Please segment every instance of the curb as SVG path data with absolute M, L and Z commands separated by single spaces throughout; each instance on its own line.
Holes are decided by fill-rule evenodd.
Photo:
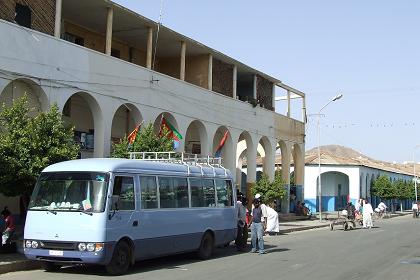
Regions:
M 3 274 L 11 272 L 22 271 L 38 269 L 42 267 L 42 266 L 41 262 L 34 261 L 28 260 L 20 260 L 18 261 L 14 261 L 9 263 L 1 264 L 0 267 L 0 274 Z

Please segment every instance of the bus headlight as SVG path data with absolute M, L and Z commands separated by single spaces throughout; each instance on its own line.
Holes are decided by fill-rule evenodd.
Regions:
M 87 243 L 86 247 L 87 251 L 92 252 L 95 250 L 95 244 L 93 243 Z
M 38 247 L 38 242 L 36 241 L 32 241 L 31 244 L 33 249 L 39 248 Z
M 30 240 L 26 240 L 25 245 L 26 248 L 31 248 L 32 246 L 32 242 Z
M 86 249 L 86 244 L 84 243 L 79 243 L 78 247 L 79 251 L 85 251 Z

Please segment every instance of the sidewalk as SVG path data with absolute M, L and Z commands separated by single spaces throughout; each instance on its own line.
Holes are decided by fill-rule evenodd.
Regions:
M 27 260 L 24 255 L 20 244 L 18 244 L 18 248 L 19 252 L 11 254 L 0 254 L 0 274 L 17 271 L 37 269 L 41 268 L 41 263 L 33 261 Z M 334 215 L 328 216 L 328 220 L 319 221 L 319 219 L 302 220 L 279 221 L 280 229 L 280 234 L 284 234 L 293 232 L 298 231 L 308 230 L 317 228 L 328 227 L 330 223 L 334 218 Z M 391 214 L 391 218 L 404 215 L 411 215 L 411 211 L 409 212 Z

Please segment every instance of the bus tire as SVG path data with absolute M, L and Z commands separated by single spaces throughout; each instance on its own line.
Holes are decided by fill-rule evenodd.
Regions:
M 52 262 L 44 262 L 43 265 L 44 270 L 48 272 L 54 272 L 59 270 L 62 266 L 63 265 L 56 264 Z
M 109 264 L 107 265 L 106 266 L 106 270 L 109 274 L 114 275 L 121 275 L 126 273 L 130 265 L 131 261 L 131 250 L 128 244 L 124 241 L 119 241 L 121 242 L 118 242 L 114 249 L 113 255 Z
M 203 236 L 201 241 L 200 246 L 197 252 L 199 259 L 205 260 L 210 258 L 213 252 L 214 246 L 214 240 L 213 236 L 210 232 L 206 232 Z

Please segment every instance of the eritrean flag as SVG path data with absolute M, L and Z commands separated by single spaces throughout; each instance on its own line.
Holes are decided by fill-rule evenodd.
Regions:
M 130 145 L 133 144 L 136 138 L 138 132 L 143 122 L 136 126 L 136 127 L 128 136 L 127 138 Z
M 223 136 L 217 148 L 215 153 L 215 157 L 221 157 L 221 152 L 224 145 L 227 139 L 228 135 L 228 131 L 227 129 Z
M 182 139 L 183 139 L 182 135 L 176 130 L 174 126 L 170 123 L 163 117 L 162 119 L 160 131 L 159 135 L 163 135 L 162 134 L 165 127 L 169 132 L 167 136 L 169 138 L 173 139 L 173 140 L 178 142 Z

